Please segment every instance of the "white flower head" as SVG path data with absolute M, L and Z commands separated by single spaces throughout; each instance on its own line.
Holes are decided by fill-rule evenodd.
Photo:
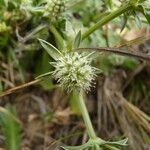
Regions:
M 53 71 L 53 76 L 57 81 L 60 85 L 62 87 L 69 92 L 70 92 L 75 89 L 78 90 L 80 90 L 89 91 L 96 76 L 96 73 L 98 69 L 95 68 L 90 65 L 91 61 L 91 57 L 90 59 L 91 53 L 87 55 L 88 54 L 83 53 L 79 54 L 78 52 L 70 52 L 72 53 L 67 53 L 63 55 L 55 62 L 50 63 L 55 67 L 54 73 Z

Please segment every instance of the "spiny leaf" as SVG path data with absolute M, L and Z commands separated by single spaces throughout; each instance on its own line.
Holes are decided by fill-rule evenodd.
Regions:
M 40 42 L 40 43 L 47 52 L 54 60 L 58 60 L 58 59 L 62 54 L 58 49 L 51 44 L 45 41 L 46 40 L 38 39 Z

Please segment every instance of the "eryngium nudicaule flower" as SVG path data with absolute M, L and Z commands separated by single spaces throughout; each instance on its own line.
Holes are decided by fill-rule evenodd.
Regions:
M 73 90 L 80 90 L 89 91 L 96 76 L 96 71 L 99 70 L 89 64 L 92 62 L 90 58 L 91 54 L 87 55 L 84 53 L 80 54 L 76 52 L 71 52 L 73 53 L 68 53 L 61 56 L 56 62 L 55 62 L 50 63 L 55 67 L 55 69 L 53 73 L 53 76 L 57 81 L 60 85 L 62 87 L 69 92 L 70 92 Z
M 59 14 L 63 12 L 64 12 L 65 8 L 65 0 L 47 0 L 47 3 L 45 7 L 45 11 L 44 15 L 47 16 L 48 16 L 53 20 L 54 18 L 55 20 L 57 16 L 58 17 Z

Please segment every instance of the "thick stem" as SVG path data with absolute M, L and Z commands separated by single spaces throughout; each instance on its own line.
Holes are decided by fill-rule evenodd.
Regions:
M 131 9 L 133 6 L 131 3 L 128 3 L 122 6 L 118 9 L 112 12 L 108 15 L 103 18 L 95 24 L 88 29 L 84 34 L 83 32 L 82 39 L 83 40 L 86 38 L 92 33 L 96 30 L 104 25 L 115 18 L 119 16 L 125 12 Z
M 85 125 L 87 129 L 88 134 L 90 138 L 91 139 L 95 139 L 97 137 L 93 128 L 89 115 L 83 98 L 83 93 L 81 92 L 74 91 L 74 96 L 76 97 L 76 101 L 78 105 L 78 109 L 79 108 L 83 118 Z

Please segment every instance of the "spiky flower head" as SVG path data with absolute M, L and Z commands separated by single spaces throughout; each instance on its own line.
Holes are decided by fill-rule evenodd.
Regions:
M 70 52 L 72 53 L 67 53 L 61 56 L 56 62 L 52 62 L 51 64 L 55 67 L 53 74 L 54 77 L 60 85 L 62 87 L 69 92 L 73 91 L 74 90 L 80 90 L 89 91 L 96 76 L 96 73 L 98 69 L 95 68 L 90 65 L 91 61 L 92 61 L 90 57 L 92 53 L 88 54 L 88 55 L 84 53 L 79 54 L 78 52 Z
M 51 20 L 53 20 L 57 18 L 59 14 L 61 14 L 65 9 L 65 0 L 48 0 L 46 5 L 45 6 L 45 13 L 44 14 L 45 16 L 49 16 Z

